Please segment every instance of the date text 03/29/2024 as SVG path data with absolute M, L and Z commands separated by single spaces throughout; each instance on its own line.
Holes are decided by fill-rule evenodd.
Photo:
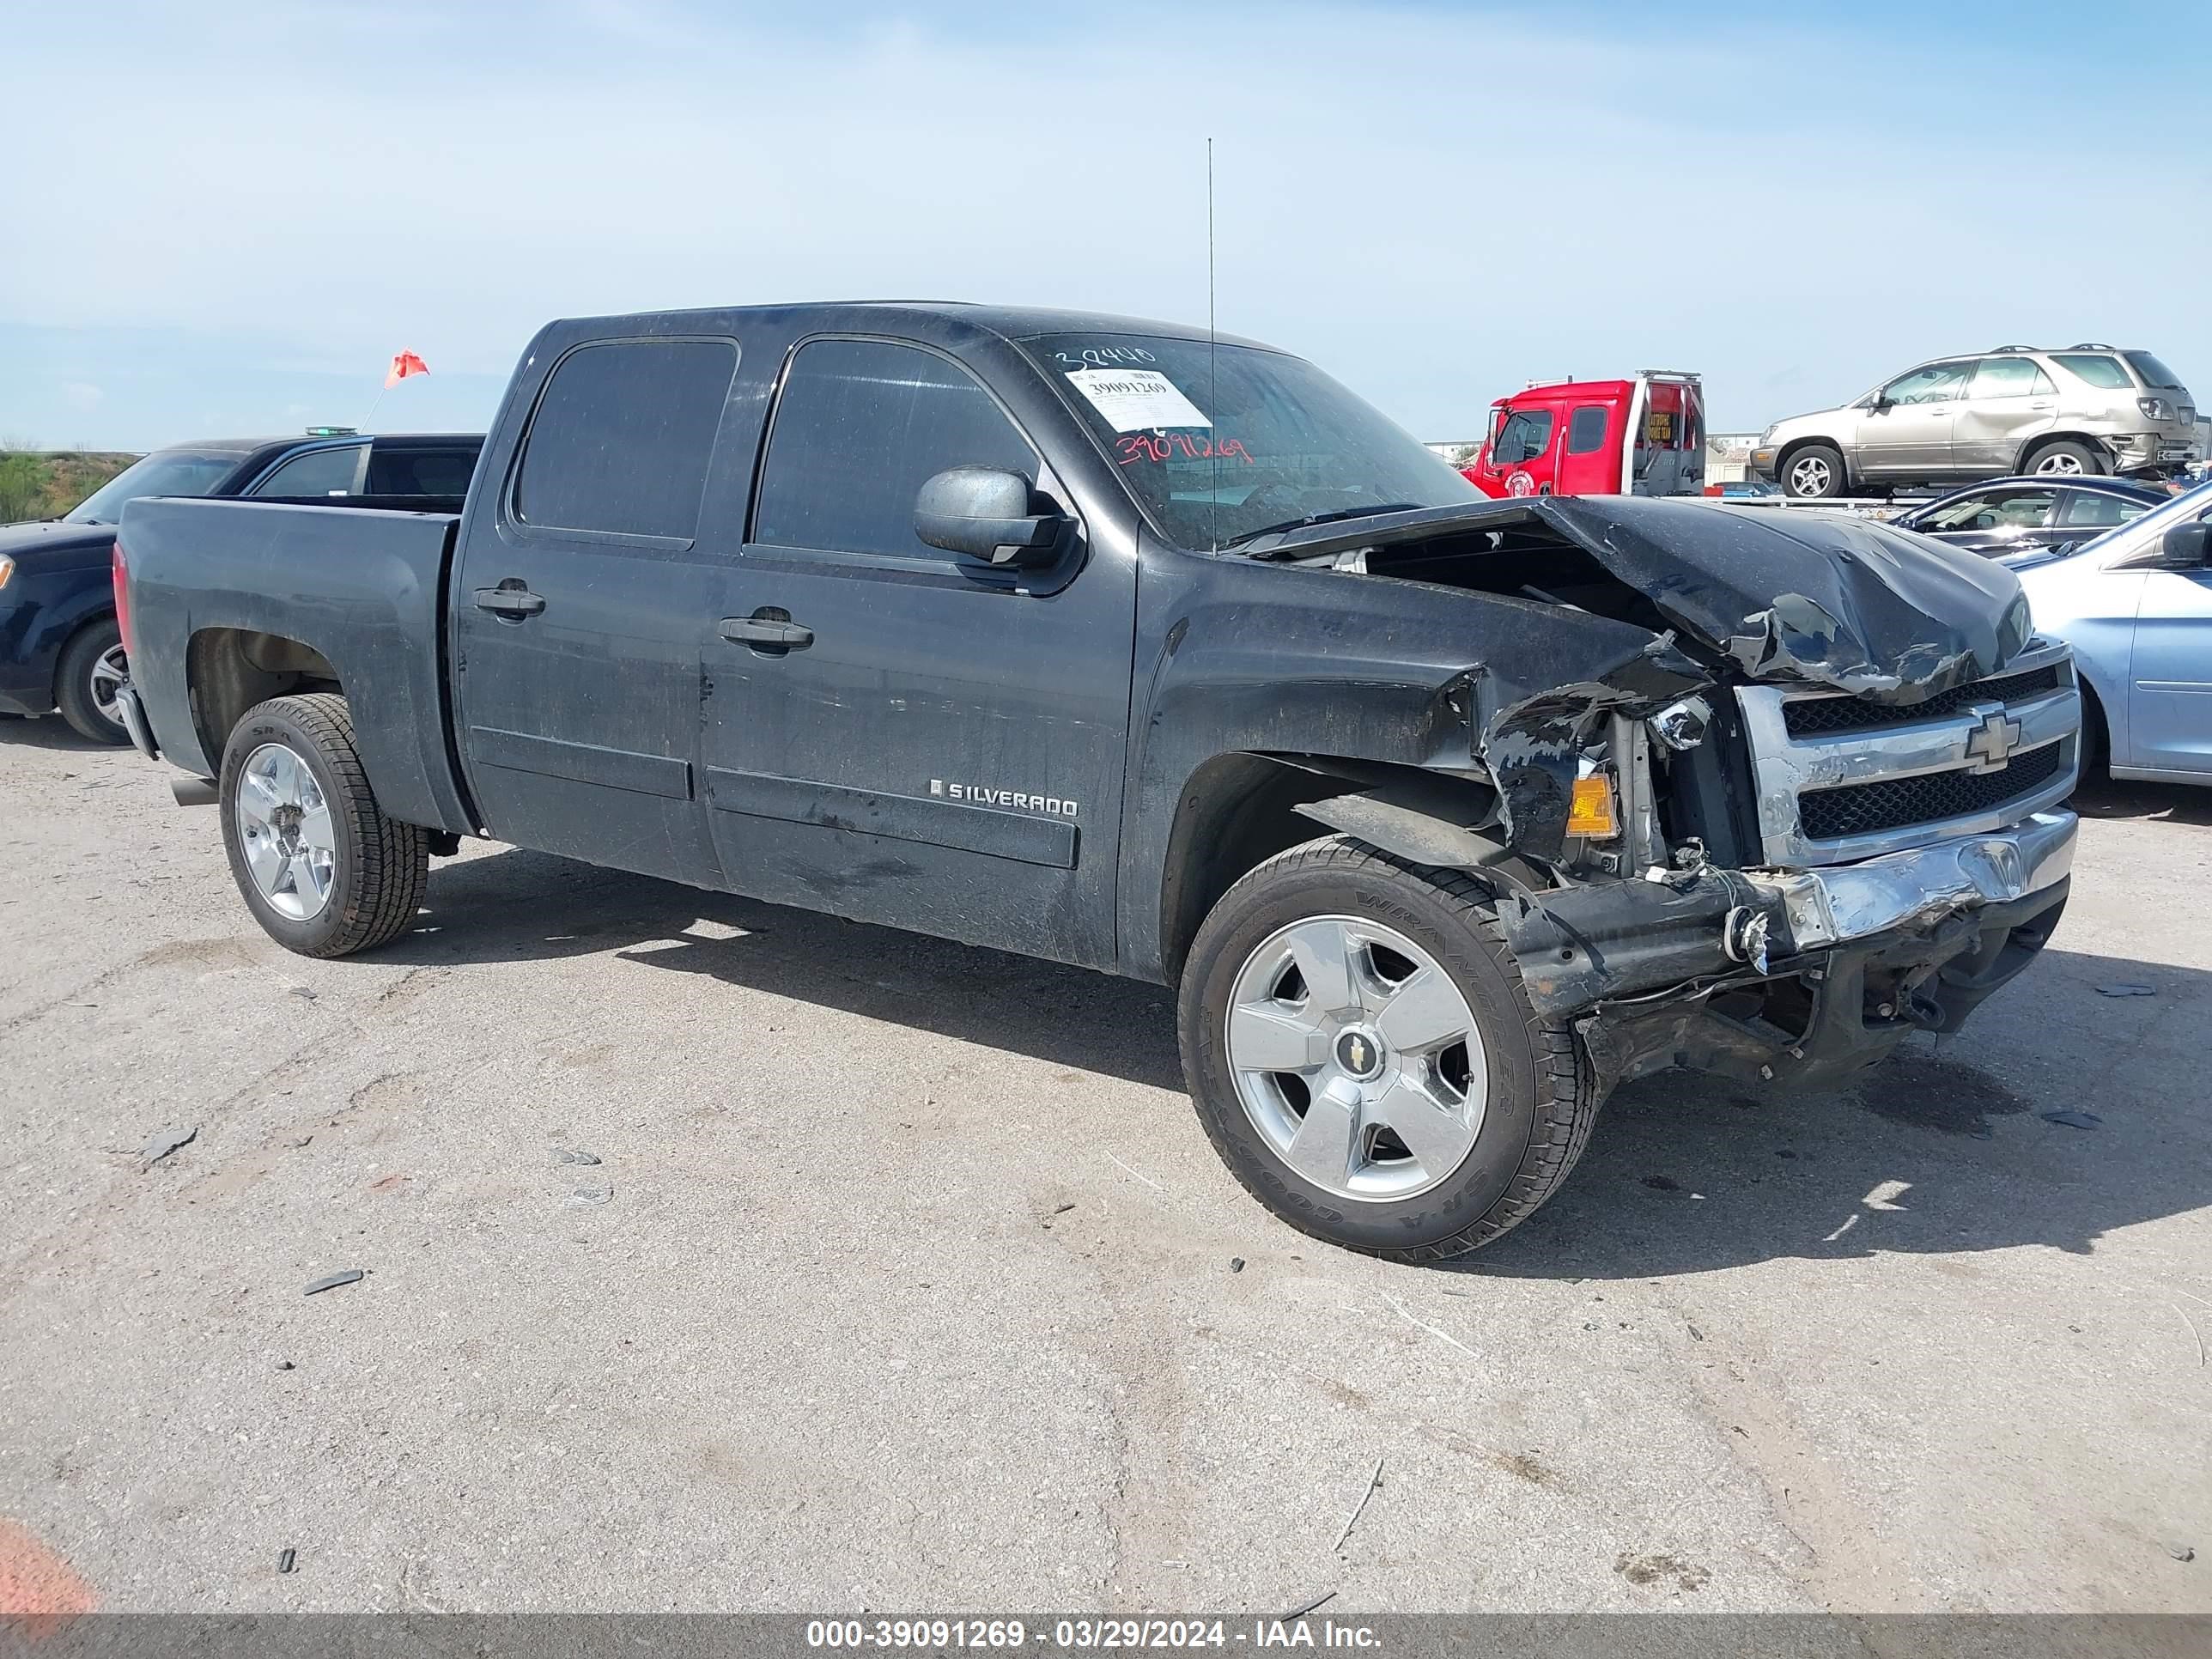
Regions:
M 927 1619 L 817 1620 L 807 1622 L 805 1638 L 809 1648 L 832 1650 L 912 1650 L 1047 1648 L 1073 1650 L 1212 1649 L 1224 1648 L 1376 1650 L 1381 1644 L 1369 1626 L 1298 1617 L 1249 1620 L 1136 1618 L 1064 1618 L 1045 1624 L 1013 1620 Z

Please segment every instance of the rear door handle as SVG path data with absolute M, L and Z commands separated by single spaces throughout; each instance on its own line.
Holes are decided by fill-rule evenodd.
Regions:
M 754 617 L 722 619 L 719 624 L 720 635 L 732 642 L 786 650 L 810 646 L 814 637 L 811 629 L 792 622 L 786 616 L 769 616 L 757 613 Z
M 512 586 L 505 583 L 496 587 L 475 589 L 472 597 L 477 607 L 501 617 L 517 620 L 542 613 L 546 608 L 546 600 L 516 581 Z

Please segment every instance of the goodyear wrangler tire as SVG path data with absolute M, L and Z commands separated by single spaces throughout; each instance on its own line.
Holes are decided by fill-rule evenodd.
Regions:
M 1594 1077 L 1570 1027 L 1534 1013 L 1485 887 L 1467 872 L 1417 866 L 1346 836 L 1328 836 L 1291 848 L 1249 872 L 1214 905 L 1194 939 L 1180 983 L 1179 1018 L 1183 1068 L 1200 1120 L 1220 1156 L 1246 1188 L 1289 1224 L 1331 1243 L 1400 1261 L 1437 1261 L 1481 1247 L 1534 1212 L 1562 1183 L 1586 1144 L 1598 1108 Z
M 374 797 L 356 748 L 348 707 L 342 695 L 316 693 L 279 697 L 258 705 L 240 721 L 227 743 L 219 783 L 219 803 L 226 848 L 235 881 L 257 921 L 276 942 L 302 955 L 333 958 L 386 944 L 410 927 L 428 886 L 428 831 L 386 817 Z

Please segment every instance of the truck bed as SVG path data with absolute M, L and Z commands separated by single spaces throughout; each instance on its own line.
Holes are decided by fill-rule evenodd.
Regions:
M 314 664 L 285 641 L 309 643 L 349 692 L 357 746 L 379 799 L 392 817 L 441 830 L 471 830 L 449 742 L 444 602 L 459 506 L 443 498 L 361 496 L 303 501 L 161 498 L 131 502 L 118 537 L 131 574 L 131 674 L 155 738 L 170 761 L 207 777 L 217 773 L 228 722 L 192 706 L 186 668 L 194 644 L 235 661 L 229 697 L 255 702 L 313 674 Z

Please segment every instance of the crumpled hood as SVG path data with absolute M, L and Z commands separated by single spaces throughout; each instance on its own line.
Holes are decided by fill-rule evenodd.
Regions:
M 1649 599 L 1681 632 L 1762 681 L 1813 684 L 1905 705 L 2000 671 L 2033 633 L 2027 604 L 2013 574 L 1988 559 L 1874 521 L 1833 514 L 1626 496 L 1524 498 L 1389 514 L 1263 538 L 1252 550 L 1269 556 L 1304 558 L 1495 528 L 1540 525 L 1581 546 L 1610 573 Z
M 58 521 L 34 521 L 0 526 L 0 555 L 13 558 L 25 574 L 103 563 L 109 559 L 117 532 L 114 526 Z

